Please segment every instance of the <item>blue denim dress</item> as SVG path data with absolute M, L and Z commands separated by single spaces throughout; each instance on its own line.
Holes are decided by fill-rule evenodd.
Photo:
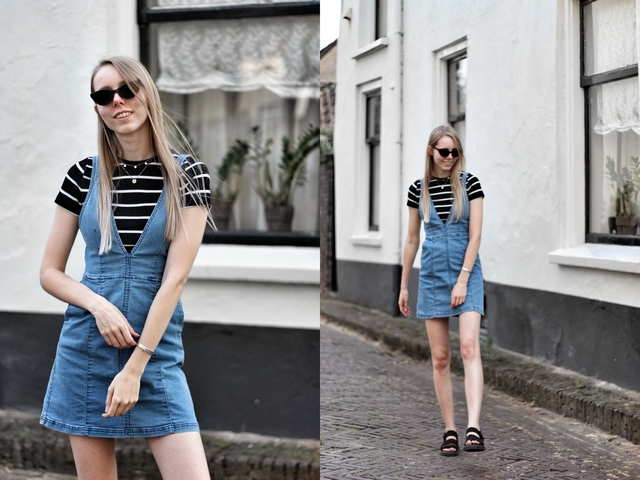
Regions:
M 98 330 L 95 318 L 86 310 L 70 304 L 67 309 L 44 402 L 40 423 L 52 429 L 74 435 L 111 438 L 160 436 L 172 433 L 200 430 L 194 412 L 193 404 L 182 367 L 184 356 L 181 335 L 184 320 L 182 307 L 179 301 L 165 332 L 141 378 L 139 400 L 129 412 L 119 417 L 103 418 L 108 388 L 116 374 L 121 371 L 134 349 L 119 349 L 108 345 Z M 98 255 L 100 240 L 97 213 L 98 179 L 99 173 L 98 158 L 94 156 L 90 188 L 78 219 L 79 228 L 86 243 L 85 258 L 85 271 L 81 282 L 108 300 L 120 310 L 137 333 L 141 333 L 152 302 L 161 284 L 169 245 L 164 238 L 166 211 L 163 191 L 137 243 L 131 252 L 127 252 L 121 241 L 112 216 L 113 247 L 109 253 Z
M 419 210 L 425 232 L 425 239 L 422 246 L 417 308 L 417 317 L 426 319 L 456 316 L 467 311 L 476 311 L 484 315 L 484 294 L 481 263 L 478 255 L 468 281 L 466 298 L 464 303 L 452 309 L 450 307 L 452 291 L 462 267 L 469 240 L 469 202 L 465 188 L 464 191 L 464 215 L 456 221 L 453 217 L 453 205 L 445 224 L 439 217 L 431 199 L 429 199 L 430 211 L 429 222 L 425 223 L 421 198 Z M 466 171 L 461 178 L 462 185 L 466 185 L 467 173 Z M 424 179 L 421 192 L 425 192 Z

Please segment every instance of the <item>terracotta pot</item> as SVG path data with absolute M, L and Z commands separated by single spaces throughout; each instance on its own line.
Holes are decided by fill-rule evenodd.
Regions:
M 228 230 L 229 222 L 230 217 L 231 217 L 233 202 L 222 201 L 214 198 L 212 201 L 211 212 L 213 216 L 216 227 L 220 230 Z
M 616 229 L 618 234 L 631 235 L 635 235 L 637 231 L 638 221 L 638 217 L 634 216 L 616 216 Z
M 279 231 L 290 232 L 294 208 L 290 205 L 265 205 L 265 215 L 268 231 Z

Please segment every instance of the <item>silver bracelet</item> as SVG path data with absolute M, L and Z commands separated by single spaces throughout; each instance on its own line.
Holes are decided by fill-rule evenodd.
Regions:
M 462 269 L 464 271 L 468 272 L 470 275 L 471 271 L 471 270 L 468 269 L 463 266 Z
M 145 346 L 140 343 L 137 343 L 137 345 L 135 345 L 145 352 L 151 355 L 155 354 L 154 353 L 154 350 L 152 350 Z

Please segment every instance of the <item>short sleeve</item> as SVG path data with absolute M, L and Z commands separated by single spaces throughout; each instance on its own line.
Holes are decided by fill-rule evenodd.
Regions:
M 477 198 L 483 198 L 485 196 L 478 178 L 471 174 L 468 174 L 467 178 L 466 183 L 467 192 L 469 201 L 473 200 Z
M 187 157 L 182 163 L 182 167 L 189 178 L 190 182 L 184 193 L 184 203 L 185 207 L 198 206 L 202 205 L 211 206 L 211 200 L 210 179 L 209 170 L 205 164 L 191 157 Z
M 419 209 L 419 205 L 421 193 L 421 188 L 422 188 L 420 179 L 419 179 L 409 186 L 407 201 L 407 206 L 411 208 Z
M 83 205 L 86 198 L 90 183 L 93 163 L 91 157 L 88 157 L 75 164 L 68 170 L 58 194 L 55 200 L 55 203 L 76 216 L 80 214 Z

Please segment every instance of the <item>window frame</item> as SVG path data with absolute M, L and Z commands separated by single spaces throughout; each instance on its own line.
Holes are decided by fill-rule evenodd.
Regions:
M 379 198 L 373 198 L 377 189 L 379 197 L 380 189 L 380 162 L 378 162 L 377 169 L 375 173 L 375 148 L 378 147 L 378 153 L 380 153 L 381 144 L 380 140 L 381 136 L 381 132 L 370 132 L 371 121 L 369 108 L 370 104 L 369 101 L 374 98 L 378 98 L 378 112 L 380 113 L 379 124 L 381 126 L 381 109 L 382 101 L 381 88 L 378 88 L 365 92 L 365 143 L 367 146 L 368 180 L 368 210 L 367 214 L 368 220 L 368 232 L 379 232 L 380 212 Z M 378 204 L 377 213 L 378 219 L 373 218 L 376 211 L 374 208 L 376 201 Z M 378 188 L 375 189 L 374 182 L 378 182 Z
M 590 187 L 591 176 L 590 127 L 590 115 L 591 111 L 589 98 L 590 88 L 616 81 L 638 76 L 638 64 L 591 75 L 585 75 L 586 42 L 585 23 L 585 8 L 598 0 L 581 0 L 580 5 L 580 86 L 583 90 L 584 109 L 585 155 L 585 231 L 586 243 L 622 245 L 627 246 L 640 246 L 640 235 L 633 235 L 592 233 L 590 225 L 591 196 Z
M 320 0 L 313 0 L 294 2 L 266 4 L 224 5 L 202 5 L 175 7 L 149 7 L 149 0 L 137 0 L 136 14 L 139 31 L 139 55 L 140 61 L 148 70 L 152 71 L 151 57 L 152 51 L 151 46 L 151 25 L 166 22 L 191 21 L 206 20 L 248 18 L 273 16 L 304 15 L 320 15 Z M 227 231 L 205 232 L 202 243 L 207 244 L 264 245 L 275 246 L 320 247 L 320 232 L 281 232 L 259 231 Z

